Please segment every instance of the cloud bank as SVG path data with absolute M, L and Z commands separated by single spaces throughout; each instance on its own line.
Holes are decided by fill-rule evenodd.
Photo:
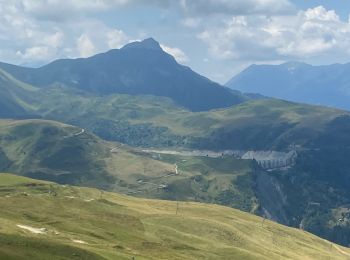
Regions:
M 234 16 L 223 20 L 221 24 L 213 27 L 209 26 L 196 36 L 207 44 L 212 55 L 217 58 L 222 59 L 251 60 L 265 60 L 298 59 L 311 58 L 317 56 L 341 56 L 350 54 L 350 22 L 341 20 L 334 10 L 326 10 L 322 5 L 314 8 L 303 11 L 299 11 L 296 15 L 276 16 L 264 16 L 260 15 L 248 16 Z

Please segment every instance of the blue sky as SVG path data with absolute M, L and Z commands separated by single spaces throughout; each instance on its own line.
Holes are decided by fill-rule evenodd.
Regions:
M 350 0 L 139 0 L 0 0 L 0 61 L 31 66 L 38 66 L 59 58 L 87 57 L 112 48 L 118 48 L 131 41 L 152 37 L 161 43 L 164 50 L 175 56 L 178 61 L 213 80 L 224 83 L 237 73 L 252 64 L 278 64 L 286 61 L 295 60 L 316 64 L 342 63 L 350 62 L 350 25 L 349 21 L 350 7 Z

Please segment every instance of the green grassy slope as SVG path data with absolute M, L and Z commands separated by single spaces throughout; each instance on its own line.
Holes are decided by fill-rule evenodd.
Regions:
M 350 114 L 344 111 L 333 109 L 270 99 L 251 101 L 227 109 L 215 110 L 206 112 L 196 113 L 177 107 L 168 99 L 158 97 L 144 96 L 113 95 L 101 97 L 93 96 L 60 87 L 54 87 L 39 93 L 34 112 L 46 118 L 65 122 L 86 128 L 105 139 L 117 141 L 135 146 L 182 147 L 192 147 L 210 149 L 273 149 L 286 150 L 291 143 L 304 146 L 308 144 L 326 131 L 327 124 L 338 117 Z
M 40 179 L 46 179 L 56 181 L 63 183 L 83 183 L 89 186 L 89 181 L 93 181 L 93 185 L 99 187 L 108 187 L 108 182 L 109 178 L 104 168 L 104 163 L 100 158 L 106 155 L 108 151 L 95 137 L 87 133 L 81 133 L 82 129 L 51 121 L 34 120 L 12 121 L 0 121 L 1 150 L 0 150 L 3 163 L 1 166 L 2 170 L 11 171 L 23 175 L 34 177 Z
M 256 171 L 254 162 L 235 159 L 231 157 L 216 158 L 200 157 L 193 157 L 174 155 L 161 155 L 160 160 L 177 165 L 180 176 L 175 176 L 172 182 L 167 183 L 167 188 L 159 191 L 153 195 L 151 192 L 152 197 L 173 200 L 188 200 L 204 202 L 209 202 L 234 207 L 249 212 L 255 213 L 259 205 L 259 201 L 257 199 L 254 191 L 255 183 L 255 176 Z
M 1 99 L 25 110 L 24 114 L 33 114 L 47 119 L 59 121 L 79 126 L 87 129 L 105 139 L 122 142 L 134 146 L 183 147 L 191 147 L 211 149 L 272 149 L 286 150 L 291 143 L 304 146 L 309 144 L 328 131 L 327 125 L 338 117 L 350 114 L 344 111 L 328 108 L 295 103 L 271 99 L 267 99 L 251 101 L 229 108 L 196 113 L 178 107 L 169 99 L 163 97 L 118 95 L 98 96 L 78 90 L 57 85 L 44 89 L 39 89 L 32 87 L 17 80 L 8 74 L 0 71 L 0 79 L 6 79 L 0 83 L 0 89 L 6 89 L 8 97 Z
M 32 95 L 35 92 L 36 88 L 26 84 L 19 81 L 14 78 L 9 74 L 0 69 L 0 117 L 10 118 L 13 117 L 19 117 L 30 116 L 28 110 L 30 106 L 28 102 L 33 102 Z
M 326 241 L 303 231 L 286 227 L 233 209 L 212 205 L 140 199 L 104 192 L 93 189 L 65 186 L 18 177 L 6 174 L 0 174 L 0 183 L 0 257 L 8 259 L 26 259 L 30 258 L 41 259 L 72 259 L 139 259 L 327 259 L 349 259 L 350 250 Z M 32 233 L 38 230 L 42 232 L 39 234 Z
M 94 187 L 110 190 L 142 197 L 199 201 L 216 203 L 233 206 L 248 211 L 255 211 L 257 204 L 253 189 L 253 164 L 249 161 L 238 160 L 233 158 L 208 158 L 173 156 L 165 156 L 159 157 L 116 143 L 109 143 L 79 128 L 61 123 L 35 119 L 37 120 L 0 120 L 0 170 L 38 179 L 50 180 L 64 184 L 70 184 Z M 179 165 L 179 174 L 175 175 L 175 164 Z
M 300 104 L 278 100 L 267 99 L 248 102 L 229 109 L 210 112 L 206 117 L 217 122 L 201 126 L 204 129 L 212 129 L 195 144 L 203 147 L 220 149 L 231 148 L 235 148 L 259 150 L 268 150 L 272 149 L 279 150 L 285 150 L 292 144 L 298 145 L 303 147 L 308 146 L 310 142 L 326 131 L 327 124 L 336 118 L 343 115 L 349 115 L 349 113 L 344 111 L 322 107 Z M 190 118 L 187 121 L 188 125 L 193 120 Z

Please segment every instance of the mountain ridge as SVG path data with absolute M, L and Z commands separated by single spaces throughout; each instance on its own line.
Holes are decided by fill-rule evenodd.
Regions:
M 317 105 L 330 106 L 342 109 L 350 110 L 350 63 L 325 65 L 316 66 L 301 62 L 295 62 L 291 61 L 278 65 L 252 65 L 234 77 L 225 84 L 228 87 L 239 90 L 245 93 L 257 93 L 266 96 L 292 101 Z
M 152 95 L 168 97 L 174 100 L 177 104 L 194 111 L 201 111 L 232 106 L 244 102 L 250 98 L 237 91 L 233 91 L 194 72 L 188 67 L 178 64 L 172 56 L 164 51 L 154 39 L 150 38 L 143 41 L 130 43 L 120 49 L 115 49 L 87 58 L 57 60 L 39 68 L 26 68 L 3 63 L 0 63 L 0 67 L 18 79 L 26 83 L 43 88 L 56 84 L 61 84 L 69 87 L 81 89 L 99 95 L 119 94 L 142 95 Z

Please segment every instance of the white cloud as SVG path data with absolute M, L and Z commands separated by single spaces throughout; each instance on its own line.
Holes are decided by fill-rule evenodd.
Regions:
M 46 60 L 54 55 L 50 52 L 50 49 L 46 46 L 34 46 L 36 47 L 27 48 L 23 53 L 20 51 L 19 50 L 16 54 L 20 57 L 27 60 L 37 61 L 41 61 Z
M 290 13 L 295 11 L 295 7 L 287 0 L 194 0 L 181 0 L 180 2 L 182 7 L 184 11 L 190 14 L 202 15 L 204 16 L 210 14 L 217 14 L 240 15 L 259 14 L 270 15 L 275 14 Z
M 89 8 L 108 1 L 88 0 L 84 6 L 85 1 L 66 1 L 50 0 L 16 0 L 10 1 L 4 0 L 0 0 L 0 60 L 7 62 L 19 64 L 29 64 L 39 65 L 58 58 L 65 58 L 86 57 L 101 52 L 106 51 L 111 48 L 118 48 L 129 41 L 129 37 L 122 31 L 107 25 L 101 21 L 90 16 L 81 16 L 72 22 L 63 22 L 62 20 L 48 19 L 38 19 L 38 15 L 33 13 L 42 11 L 42 15 L 50 15 L 51 11 L 60 15 L 65 15 L 75 9 L 79 13 L 77 8 Z M 72 10 L 65 13 L 62 9 L 72 7 Z
M 189 61 L 189 59 L 188 57 L 181 49 L 172 47 L 166 46 L 162 44 L 161 43 L 161 48 L 166 52 L 173 56 L 179 63 L 185 63 Z
M 198 36 L 201 40 L 208 44 L 210 52 L 214 57 L 224 59 L 249 60 L 255 60 L 300 59 L 308 58 L 318 56 L 343 56 L 349 53 L 350 47 L 350 23 L 341 21 L 334 10 L 326 10 L 323 6 L 318 7 L 299 12 L 295 15 L 283 16 L 273 16 L 269 17 L 256 15 L 254 16 L 236 16 L 225 20 L 225 22 L 215 27 L 209 27 L 201 32 Z
M 25 12 L 30 14 L 39 19 L 57 21 L 70 20 L 83 15 L 87 13 L 104 11 L 112 7 L 119 7 L 124 5 L 128 3 L 128 0 L 75 0 L 71 1 L 65 0 L 13 0 L 22 4 L 23 8 Z
M 188 17 L 184 19 L 181 22 L 183 26 L 191 28 L 195 28 L 199 26 L 202 20 L 201 18 Z
M 339 17 L 334 10 L 331 10 L 327 11 L 323 6 L 319 6 L 312 9 L 308 9 L 304 14 L 306 20 L 311 20 L 326 21 L 330 21 L 339 22 Z
M 109 11 L 133 5 L 156 6 L 163 8 L 178 7 L 189 16 L 188 19 L 196 19 L 192 16 L 205 16 L 209 14 L 247 15 L 248 14 L 274 14 L 289 13 L 295 11 L 295 7 L 287 0 L 194 0 L 132 0 L 46 0 L 13 0 L 9 1 L 1 0 L 0 1 L 7 5 L 11 2 L 21 6 L 24 11 L 30 14 L 38 19 L 54 21 L 61 21 L 75 19 L 83 16 L 87 14 Z M 193 25 L 195 21 L 186 20 L 187 24 Z
M 121 8 L 132 5 L 155 5 L 161 7 L 167 7 L 175 2 L 171 0 L 12 0 L 22 5 L 25 12 L 29 13 L 39 19 L 55 21 L 71 20 L 72 19 L 83 16 L 87 14 L 96 13 Z
M 52 46 L 54 48 L 60 48 L 63 43 L 64 33 L 60 31 L 58 31 L 54 33 L 54 34 L 46 36 L 43 40 L 43 42 L 49 46 Z
M 114 49 L 119 48 L 126 44 L 129 40 L 128 38 L 123 31 L 115 29 L 114 30 L 108 31 L 107 34 L 107 40 L 108 46 L 110 49 Z
M 92 41 L 91 40 L 86 34 L 83 34 L 78 38 L 77 43 L 77 47 L 81 57 L 88 57 L 94 54 L 96 50 L 96 48 Z

